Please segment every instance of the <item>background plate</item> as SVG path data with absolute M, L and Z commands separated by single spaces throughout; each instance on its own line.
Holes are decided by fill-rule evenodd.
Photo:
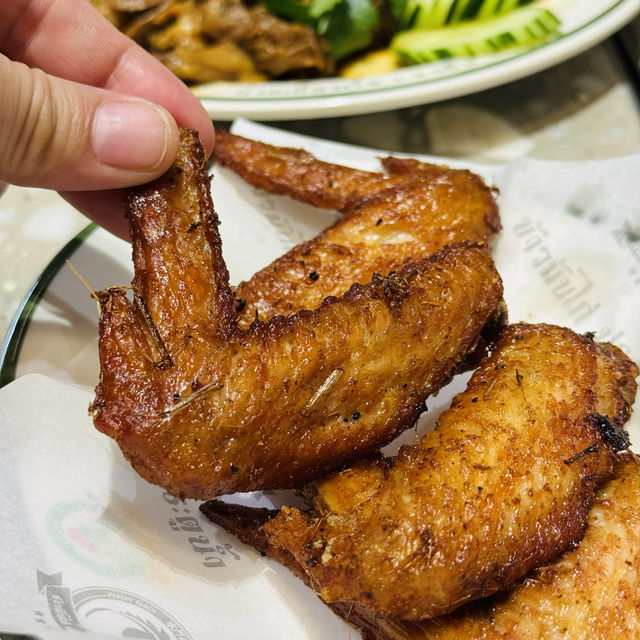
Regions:
M 562 21 L 562 33 L 558 39 L 531 50 L 513 50 L 494 55 L 471 58 L 455 58 L 405 68 L 387 74 L 358 79 L 335 78 L 299 81 L 275 81 L 259 83 L 214 83 L 198 86 L 193 89 L 213 119 L 232 120 L 238 116 L 267 121 L 353 115 L 413 106 L 447 99 L 486 89 L 524 77 L 547 68 L 578 54 L 603 40 L 623 26 L 640 11 L 640 0 L 546 0 L 538 4 L 552 9 Z

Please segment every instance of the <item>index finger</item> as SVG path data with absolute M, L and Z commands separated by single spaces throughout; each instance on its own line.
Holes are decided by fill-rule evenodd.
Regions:
M 184 84 L 156 59 L 119 31 L 85 0 L 17 0 L 13 2 L 0 2 L 0 45 L 0 49 L 12 59 L 43 70 L 47 73 L 73 81 L 147 99 L 166 108 L 180 126 L 198 130 L 207 155 L 212 151 L 214 140 L 214 131 L 210 118 L 196 97 Z

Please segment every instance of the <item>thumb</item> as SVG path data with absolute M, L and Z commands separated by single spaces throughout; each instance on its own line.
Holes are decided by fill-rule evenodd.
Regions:
M 173 118 L 166 110 L 145 100 L 92 87 L 57 78 L 8 59 L 0 53 L 0 85 L 4 89 L 0 106 L 0 180 L 23 186 L 33 186 L 58 190 L 99 190 L 125 187 L 146 182 L 162 174 L 170 165 L 176 154 L 178 141 L 178 128 Z

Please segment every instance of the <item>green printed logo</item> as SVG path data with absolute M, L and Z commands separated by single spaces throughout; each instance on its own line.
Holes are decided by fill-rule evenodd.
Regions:
M 112 577 L 129 577 L 140 573 L 143 569 L 139 560 L 123 541 L 119 533 L 101 520 L 102 510 L 99 506 L 86 501 L 63 501 L 52 507 L 47 514 L 45 520 L 45 528 L 51 539 L 69 556 L 83 566 L 102 575 Z

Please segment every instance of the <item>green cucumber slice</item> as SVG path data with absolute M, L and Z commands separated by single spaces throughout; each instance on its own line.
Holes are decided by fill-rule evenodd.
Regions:
M 401 29 L 433 29 L 460 22 L 477 19 L 488 19 L 495 16 L 504 14 L 531 2 L 533 0 L 407 0 L 403 14 L 399 19 Z
M 524 1 L 518 0 L 488 0 L 482 4 L 477 13 L 476 17 L 479 19 L 489 19 L 495 16 L 505 14 L 525 5 L 531 0 Z
M 526 7 L 489 20 L 469 22 L 432 30 L 423 30 L 413 29 L 398 33 L 391 42 L 391 49 L 405 62 L 412 64 L 427 62 L 454 56 L 473 56 L 494 53 L 515 46 L 530 46 L 542 42 L 558 31 L 560 22 L 556 16 L 546 8 Z
M 447 24 L 451 24 L 475 19 L 483 8 L 496 3 L 489 0 L 468 0 L 465 2 L 459 2 L 454 9 Z M 531 1 L 529 0 L 521 0 L 524 2 Z

